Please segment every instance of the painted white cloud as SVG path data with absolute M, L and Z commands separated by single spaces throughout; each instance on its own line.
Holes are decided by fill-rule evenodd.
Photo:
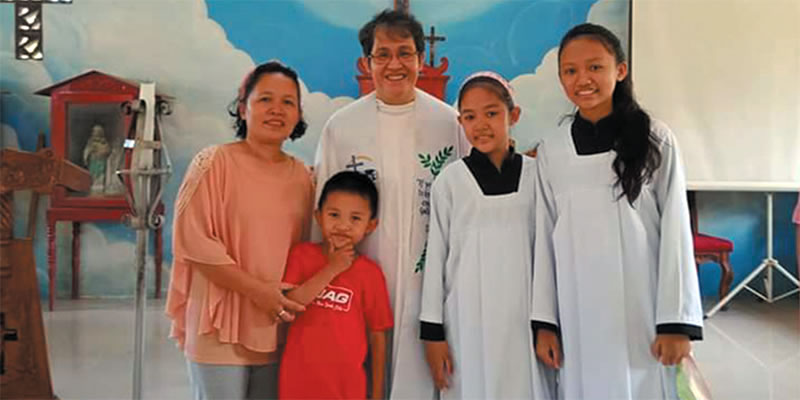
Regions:
M 49 110 L 49 104 L 48 99 L 42 96 L 28 96 L 28 94 L 52 84 L 52 79 L 42 63 L 16 60 L 13 51 L 4 47 L 0 51 L 0 89 L 10 92 L 3 95 L 2 103 L 9 109 L 24 111 L 30 115 L 42 116 L 44 121 Z M 13 39 L 8 35 L 11 30 L 0 26 L 0 43 L 13 43 Z M 1 109 L 5 116 L 7 111 Z
M 135 293 L 136 275 L 135 255 L 136 243 L 131 241 L 123 240 L 109 240 L 103 232 L 93 224 L 83 224 L 81 232 L 81 294 L 88 297 L 103 296 L 116 296 L 127 297 Z M 153 293 L 155 273 L 154 268 L 154 260 L 152 256 L 148 256 L 146 260 L 148 293 Z M 165 259 L 162 263 L 162 285 L 166 285 L 169 281 L 170 271 L 170 263 Z M 152 249 L 152 232 L 149 237 L 150 243 Z
M 0 125 L 0 147 L 4 148 L 15 149 L 19 149 L 19 143 L 17 134 L 16 129 L 4 123 Z
M 301 88 L 304 117 L 309 126 L 304 136 L 300 139 L 294 142 L 287 142 L 286 149 L 302 159 L 310 166 L 313 162 L 317 144 L 319 140 L 324 124 L 333 113 L 351 102 L 355 99 L 346 96 L 331 98 L 327 95 L 321 92 L 315 92 L 309 93 L 307 88 L 304 83 Z
M 628 41 L 628 0 L 602 0 L 591 7 L 587 20 L 589 22 L 602 25 L 617 35 L 625 48 Z
M 558 78 L 558 71 L 557 46 L 548 51 L 543 58 L 541 63 L 533 73 L 520 75 L 514 78 L 510 82 L 515 91 L 515 100 L 523 110 L 521 118 L 512 131 L 520 150 L 524 151 L 531 148 L 543 137 L 556 129 L 561 118 L 566 114 L 572 111 L 574 107 L 564 94 Z M 615 0 L 601 0 L 591 7 L 588 17 L 588 21 L 605 26 L 620 37 L 624 44 L 627 39 L 627 6 L 625 1 Z
M 385 0 L 350 0 L 346 2 L 340 1 L 297 0 L 308 10 L 324 20 L 334 25 L 352 29 L 359 29 L 377 13 L 384 9 L 393 7 L 393 1 Z M 411 0 L 411 12 L 426 25 L 456 22 L 464 20 L 483 12 L 497 4 L 497 0 Z
M 552 49 L 545 56 L 542 63 L 534 73 L 520 75 L 510 81 L 515 93 L 515 100 L 522 109 L 522 114 L 520 120 L 512 131 L 517 143 L 517 148 L 522 151 L 530 149 L 543 137 L 551 132 L 556 128 L 560 118 L 574 108 L 564 95 L 558 79 L 557 68 L 557 49 Z

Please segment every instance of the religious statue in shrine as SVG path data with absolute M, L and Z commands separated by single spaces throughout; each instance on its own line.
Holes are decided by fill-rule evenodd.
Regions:
M 92 183 L 90 189 L 90 193 L 94 195 L 100 195 L 104 193 L 107 183 L 107 162 L 112 152 L 111 147 L 105 135 L 105 131 L 102 125 L 96 124 L 92 127 L 90 136 L 83 150 L 83 161 L 91 175 Z

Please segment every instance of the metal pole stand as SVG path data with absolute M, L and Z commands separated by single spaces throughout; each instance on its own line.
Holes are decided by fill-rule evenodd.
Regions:
M 142 398 L 142 370 L 145 348 L 144 336 L 145 322 L 144 312 L 146 305 L 146 260 L 149 231 L 158 229 L 164 224 L 164 217 L 158 213 L 157 207 L 160 202 L 166 182 L 171 174 L 171 163 L 159 130 L 159 116 L 171 113 L 168 103 L 156 100 L 154 83 L 142 83 L 139 90 L 140 98 L 136 101 L 123 103 L 123 112 L 133 115 L 130 134 L 124 145 L 126 151 L 131 153 L 131 168 L 117 171 L 117 176 L 121 179 L 126 190 L 126 199 L 132 212 L 124 218 L 124 223 L 137 232 L 136 259 L 135 320 L 134 345 L 133 392 L 132 399 L 137 400 Z
M 768 303 L 773 303 L 800 291 L 800 282 L 784 268 L 780 264 L 778 260 L 773 257 L 773 192 L 766 193 L 767 205 L 767 256 L 757 268 L 752 272 L 724 298 L 719 301 L 704 317 L 709 318 L 726 305 L 737 294 L 744 289 L 747 290 Z M 773 269 L 784 275 L 795 287 L 780 295 L 774 297 L 773 288 Z M 756 279 L 762 272 L 766 272 L 763 278 L 764 291 L 765 295 L 750 286 L 750 283 Z

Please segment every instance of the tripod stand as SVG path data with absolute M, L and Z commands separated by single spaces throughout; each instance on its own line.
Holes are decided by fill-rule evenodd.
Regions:
M 737 294 L 743 290 L 747 290 L 768 303 L 773 303 L 800 291 L 800 282 L 783 267 L 773 256 L 773 192 L 766 192 L 767 212 L 767 256 L 757 268 L 753 271 L 735 288 L 724 298 L 719 301 L 704 317 L 709 318 L 723 307 Z M 782 294 L 775 296 L 773 292 L 773 275 L 774 271 L 781 273 L 796 287 Z M 764 295 L 749 285 L 763 272 L 766 274 L 763 279 L 764 289 Z

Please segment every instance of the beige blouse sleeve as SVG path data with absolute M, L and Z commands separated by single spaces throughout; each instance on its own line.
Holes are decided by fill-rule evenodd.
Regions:
M 218 147 L 214 146 L 204 149 L 193 160 L 185 176 L 177 197 L 175 209 L 175 218 L 173 234 L 173 249 L 175 258 L 185 262 L 191 262 L 209 265 L 229 265 L 237 263 L 228 253 L 226 246 L 219 237 L 219 232 L 225 220 L 222 205 L 224 193 L 221 166 L 217 159 Z
M 165 312 L 173 320 L 170 335 L 178 341 L 179 347 L 184 348 L 186 336 L 186 310 L 192 278 L 190 263 L 192 262 L 210 265 L 229 265 L 235 263 L 218 237 L 215 221 L 219 221 L 220 216 L 222 191 L 216 181 L 221 181 L 213 171 L 218 152 L 218 147 L 210 147 L 201 151 L 191 162 L 177 196 L 175 207 L 175 218 L 173 226 L 173 262 Z

